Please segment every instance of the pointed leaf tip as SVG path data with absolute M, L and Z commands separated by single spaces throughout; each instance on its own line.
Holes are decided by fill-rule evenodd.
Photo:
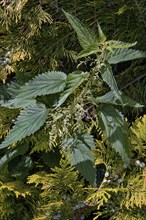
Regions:
M 97 43 L 97 38 L 94 32 L 85 26 L 79 19 L 64 11 L 63 11 L 65 15 L 72 27 L 76 33 L 80 44 L 84 50 L 89 49 L 90 46 L 95 45 L 96 41 Z
M 103 104 L 100 106 L 99 117 L 99 123 L 105 135 L 109 140 L 112 146 L 119 154 L 122 158 L 123 161 L 128 165 L 130 161 L 129 157 L 130 151 L 130 150 L 128 147 L 128 127 L 126 122 L 124 119 L 123 115 L 116 109 L 111 105 L 107 104 Z
M 102 30 L 100 25 L 98 24 L 100 23 L 97 23 L 98 27 L 99 38 L 99 42 L 104 43 L 106 41 L 106 37 Z
M 20 114 L 17 118 L 17 120 L 15 124 L 6 137 L 6 138 L 2 143 L 0 146 L 1 149 L 6 147 L 16 142 L 21 140 L 26 137 L 29 136 L 34 133 L 43 125 L 46 120 L 48 115 L 47 110 L 44 104 L 34 104 L 27 106 L 24 110 L 20 112 Z
M 20 87 L 19 92 L 19 93 L 16 97 L 16 98 L 21 99 L 27 99 L 34 98 L 38 96 L 44 95 L 57 93 L 62 91 L 66 85 L 66 79 L 67 77 L 65 73 L 64 72 L 56 71 L 50 71 L 40 74 L 28 82 L 24 85 Z

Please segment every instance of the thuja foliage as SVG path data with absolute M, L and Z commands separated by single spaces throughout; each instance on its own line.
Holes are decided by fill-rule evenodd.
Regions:
M 86 197 L 86 193 L 84 187 L 83 180 L 79 180 L 78 178 L 78 174 L 70 164 L 64 157 L 60 162 L 60 168 L 56 167 L 51 169 L 53 173 L 49 174 L 36 173 L 28 178 L 28 183 L 30 184 L 32 183 L 38 185 L 38 184 L 42 184 L 42 188 L 43 192 L 39 195 L 42 197 L 42 201 L 40 202 L 40 206 L 38 206 L 38 210 L 37 215 L 34 219 L 52 219 L 56 217 L 54 216 L 60 216 L 62 220 L 63 219 L 78 219 L 81 215 L 83 213 L 87 213 L 87 208 L 83 205 L 83 201 L 84 201 Z M 78 209 L 77 204 L 82 204 L 84 208 L 83 210 L 80 210 L 80 206 Z
M 35 214 L 36 204 L 36 200 L 40 199 L 39 198 L 39 194 L 37 190 L 33 187 L 31 187 L 19 180 L 7 179 L 7 183 L 6 180 L 0 181 L 0 211 L 1 219 L 15 219 L 13 218 L 20 219 L 29 219 L 33 218 L 34 212 Z
M 1 102 L 1 139 L 1 157 L 0 164 L 2 176 L 2 185 L 1 190 L 3 198 L 1 205 L 2 219 L 12 219 L 20 215 L 20 209 L 15 209 L 12 204 L 19 204 L 24 214 L 21 219 L 82 219 L 94 211 L 94 219 L 107 217 L 113 219 L 143 219 L 146 204 L 145 177 L 144 163 L 145 159 L 145 116 L 137 120 L 130 128 L 121 112 L 129 106 L 135 108 L 143 106 L 134 101 L 119 90 L 120 77 L 117 73 L 120 63 L 129 62 L 131 68 L 124 69 L 125 75 L 135 67 L 134 63 L 140 58 L 144 58 L 146 54 L 138 50 L 136 43 L 126 43 L 122 40 L 134 41 L 136 37 L 124 39 L 124 34 L 117 42 L 118 34 L 111 37 L 107 27 L 107 37 L 103 32 L 98 22 L 94 33 L 75 17 L 68 13 L 64 12 L 71 26 L 66 22 L 61 7 L 66 10 L 72 7 L 71 3 L 56 1 L 53 6 L 45 1 L 34 1 L 33 5 L 30 1 L 12 1 L 6 4 L 6 1 L 2 1 L 2 12 L 7 14 L 11 12 L 9 22 L 4 16 L 2 21 L 9 31 L 10 36 L 17 36 L 15 48 L 7 47 L 6 55 L 10 58 L 9 68 L 13 68 L 13 71 L 3 71 L 1 76 L 4 83 L 9 73 L 15 71 L 17 80 L 10 85 L 2 87 Z M 120 16 L 131 9 L 130 2 L 116 1 L 110 5 L 110 10 L 117 12 Z M 86 1 L 84 4 L 96 12 L 97 5 L 101 7 L 109 2 L 98 1 L 100 3 Z M 82 14 L 79 7 L 78 14 L 81 18 L 86 15 L 86 10 Z M 12 31 L 13 23 L 16 24 L 17 33 Z M 48 22 L 50 34 L 45 37 Z M 34 194 L 28 190 L 30 186 L 36 190 Z M 105 19 L 100 19 L 103 23 L 108 20 L 105 15 Z M 6 38 L 3 38 L 3 45 L 7 44 Z M 53 16 L 45 13 L 48 9 Z M 28 202 L 32 203 L 27 211 Z M 39 208 L 35 211 L 33 204 Z M 40 40 L 44 37 L 43 46 Z M 52 38 L 51 44 L 46 43 Z M 12 41 L 8 36 L 10 46 Z M 109 15 L 114 17 L 116 12 Z M 77 35 L 79 43 L 75 40 Z M 68 62 L 63 58 L 68 57 Z M 73 59 L 74 65 L 72 65 L 71 59 Z M 73 12 L 78 11 L 75 7 Z M 145 68 L 139 60 L 140 65 Z M 9 181 L 6 176 L 11 177 Z M 56 19 L 53 26 L 53 19 Z M 31 17 L 27 17 L 28 12 Z M 8 114 L 9 118 L 4 116 Z M 50 55 L 49 60 L 47 54 Z

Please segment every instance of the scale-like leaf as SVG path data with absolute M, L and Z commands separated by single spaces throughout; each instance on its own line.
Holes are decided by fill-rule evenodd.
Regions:
M 146 114 L 144 115 L 142 115 L 144 116 L 137 119 L 136 120 L 130 128 L 130 131 L 132 131 L 131 136 L 131 141 L 133 145 L 134 150 L 137 151 L 138 149 L 138 151 L 146 149 Z M 145 168 L 146 170 L 146 167 Z
M 92 31 L 87 28 L 75 17 L 68 13 L 64 11 L 64 15 L 65 14 L 67 18 L 77 35 L 79 42 L 83 49 L 87 49 L 88 48 L 92 45 L 95 45 L 97 41 L 97 39 L 96 35 Z
M 71 93 L 72 94 L 75 90 L 75 89 L 79 87 L 84 81 L 86 79 L 89 77 L 89 73 L 71 73 L 73 74 L 69 74 L 67 78 L 67 85 L 65 89 L 61 95 L 60 100 L 59 100 L 57 105 L 56 108 L 62 105 Z
M 105 71 L 101 74 L 102 78 L 108 85 L 115 94 L 115 95 L 122 103 L 121 95 L 119 90 L 115 79 L 113 75 L 113 73 L 110 67 L 107 67 Z
M 139 108 L 140 107 L 144 107 L 144 105 L 142 105 L 137 102 L 133 100 L 129 97 L 125 95 L 122 93 L 121 92 L 122 104 L 119 100 L 113 91 L 111 91 L 102 96 L 96 97 L 93 101 L 93 102 L 104 103 L 116 105 L 128 106 L 133 107 Z
M 2 143 L 0 146 L 0 148 L 4 148 L 16 142 L 21 140 L 27 136 L 28 136 L 36 132 L 44 123 L 47 117 L 47 111 L 45 105 L 41 104 L 34 104 L 27 106 L 24 110 L 20 112 L 20 114 L 17 119 L 15 123 L 15 124 L 6 137 L 6 138 Z
M 43 73 L 37 76 L 33 79 L 26 83 L 24 86 L 20 87 L 19 92 L 19 93 L 16 97 L 16 99 L 29 99 L 33 97 L 49 94 L 57 93 L 62 91 L 64 88 L 66 84 L 66 79 L 67 77 L 65 73 L 61 72 L 52 72 L 54 71 L 50 72 Z
M 135 50 L 126 48 L 122 48 L 120 49 L 116 49 L 112 52 L 109 52 L 107 56 L 107 59 L 110 64 L 115 64 L 126 61 L 135 59 L 142 58 L 146 57 L 146 52 L 141 52 L 143 51 Z
M 126 164 L 129 164 L 130 159 L 129 158 L 128 138 L 128 127 L 126 123 L 122 114 L 116 109 L 111 105 L 106 104 L 102 104 L 100 107 L 99 116 L 99 122 L 102 129 L 105 134 L 105 135 L 109 140 L 113 148 L 119 153 L 123 160 Z

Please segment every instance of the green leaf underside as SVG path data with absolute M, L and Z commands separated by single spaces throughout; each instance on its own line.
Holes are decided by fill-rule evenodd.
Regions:
M 30 156 L 22 155 L 24 156 L 14 158 L 14 159 L 9 162 L 8 167 L 8 168 L 10 175 L 16 178 L 22 179 L 27 177 L 28 176 L 30 171 L 33 167 L 33 162 Z
M 72 27 L 76 33 L 78 38 L 79 42 L 83 49 L 87 49 L 88 48 L 92 45 L 95 45 L 96 41 L 97 43 L 97 38 L 95 34 L 90 30 L 83 25 L 77 18 L 68 13 L 64 11 L 64 13 L 66 16 Z
M 79 170 L 79 171 L 84 178 L 92 185 L 94 185 L 96 174 L 96 170 L 92 161 L 90 160 L 85 160 L 87 161 L 83 161 L 75 165 L 76 169 Z
M 75 139 L 74 138 L 71 146 L 71 151 L 70 155 L 72 160 L 71 159 L 71 164 L 74 165 L 75 165 L 81 162 L 86 160 L 90 160 L 93 161 L 93 157 L 92 154 L 91 149 L 95 149 L 95 143 L 93 138 L 90 134 L 86 133 L 81 133 L 83 134 L 76 134 Z
M 98 24 L 98 31 L 99 35 L 98 40 L 99 38 L 99 42 L 104 43 L 106 41 L 106 37 L 102 30 L 100 25 L 99 24 L 98 22 L 97 26 Z
M 10 98 L 14 98 L 19 94 L 19 90 L 22 85 L 19 84 L 15 82 L 10 82 L 12 83 L 8 86 L 8 90 L 7 88 L 9 95 L 12 97 Z
M 126 61 L 135 59 L 142 58 L 146 57 L 146 52 L 144 52 L 137 50 L 130 49 L 126 48 L 121 48 L 123 49 L 116 49 L 112 52 L 109 52 L 107 58 L 108 62 L 111 64 L 115 64 Z
M 84 81 L 86 79 L 90 76 L 89 75 L 88 73 L 81 73 L 79 74 L 69 74 L 67 78 L 67 84 L 65 89 L 62 93 L 57 105 L 56 108 L 62 105 L 69 96 L 70 95 L 75 91 L 75 89 L 79 87 Z
M 110 40 L 111 41 L 107 41 L 107 42 L 112 49 L 117 48 L 129 48 L 135 46 L 137 43 L 138 42 L 130 43 L 120 41 Z
M 91 150 L 95 149 L 96 147 L 93 136 L 87 133 L 75 133 L 73 137 L 65 140 L 64 144 L 63 145 L 64 148 L 70 147 L 70 151 L 71 163 L 72 165 L 76 165 L 76 164 L 86 160 L 90 160 L 93 161 L 93 158 Z
M 102 78 L 107 84 L 115 94 L 115 95 L 122 103 L 121 95 L 116 82 L 115 78 L 114 78 L 112 70 L 110 68 L 106 68 L 106 70 L 101 74 Z
M 6 137 L 6 138 L 2 143 L 0 146 L 0 148 L 4 148 L 16 142 L 21 140 L 26 137 L 36 132 L 44 123 L 47 118 L 48 115 L 47 112 L 45 105 L 41 104 L 33 104 L 28 106 L 24 109 L 24 110 L 20 112 L 20 114 L 17 118 L 17 122 L 16 120 L 15 124 Z
M 69 155 L 71 159 L 71 165 L 75 166 L 88 182 L 89 181 L 92 186 L 95 180 L 95 174 L 94 159 L 92 153 L 92 149 L 93 151 L 96 147 L 96 145 L 93 136 L 87 133 L 75 133 L 73 137 L 66 140 L 63 145 L 64 148 L 70 147 L 70 153 Z
M 89 48 L 87 48 L 83 50 L 78 54 L 76 58 L 78 59 L 84 57 L 94 54 L 96 54 L 99 50 L 99 46 L 97 42 L 95 45 L 90 45 Z
M 94 101 L 101 103 L 105 103 L 109 104 L 118 105 L 127 106 L 139 108 L 139 107 L 143 107 L 144 106 L 140 104 L 133 100 L 129 97 L 125 95 L 124 96 L 121 92 L 122 103 L 116 98 L 118 97 L 114 95 L 116 94 L 112 91 L 109 92 L 102 96 L 97 97 Z
M 100 108 L 99 115 L 99 123 L 105 135 L 109 140 L 112 146 L 120 155 L 125 163 L 128 164 L 130 160 L 128 156 L 129 155 L 128 142 L 128 127 L 124 119 L 124 118 L 120 112 L 112 106 L 107 104 L 102 104 Z
M 71 159 L 71 164 L 74 165 L 75 165 L 83 161 L 90 160 L 92 159 L 92 156 L 91 151 L 86 145 L 79 141 L 77 142 L 78 146 L 79 147 L 74 147 L 72 150 L 70 155 L 72 160 Z
M 14 98 L 16 99 L 12 99 L 6 102 L 1 101 L 0 104 L 1 106 L 9 108 L 24 108 L 29 105 L 37 103 L 36 102 L 36 100 L 34 99 L 24 99 L 18 98 L 20 99 Z
M 48 94 L 52 94 L 57 93 L 62 91 L 66 85 L 66 79 L 67 77 L 65 73 L 61 72 L 45 72 L 47 73 L 43 73 L 37 76 L 32 80 L 26 83 L 24 86 L 20 87 L 19 91 L 19 95 L 16 96 L 17 99 L 28 99 L 34 97 Z
M 4 168 L 9 162 L 10 161 L 16 157 L 20 155 L 24 155 L 28 149 L 29 147 L 28 145 L 24 144 L 22 145 L 21 145 L 15 149 L 13 149 L 6 153 L 0 160 L 0 172 L 3 172 Z

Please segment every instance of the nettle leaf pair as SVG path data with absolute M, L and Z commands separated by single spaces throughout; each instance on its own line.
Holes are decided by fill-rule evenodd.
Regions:
M 90 99 L 94 105 L 98 108 L 97 114 L 99 125 L 112 146 L 120 155 L 125 163 L 129 165 L 128 132 L 128 128 L 123 116 L 114 106 L 115 105 L 138 107 L 143 107 L 128 97 L 123 95 L 119 90 L 110 65 L 129 60 L 146 57 L 146 53 L 137 50 L 129 49 L 129 48 L 134 46 L 136 43 L 131 44 L 118 41 L 107 41 L 106 37 L 102 31 L 100 26 L 98 23 L 98 31 L 99 35 L 98 37 L 90 30 L 83 25 L 79 20 L 68 13 L 64 12 L 66 16 L 77 35 L 80 44 L 83 49 L 78 55 L 77 59 L 86 57 L 92 54 L 97 54 L 97 59 L 99 58 L 102 50 L 102 61 L 104 68 L 100 68 L 100 74 L 103 81 L 108 85 L 111 90 L 102 96 L 90 97 Z M 1 149 L 9 146 L 36 132 L 44 124 L 47 119 L 50 108 L 49 109 L 43 104 L 39 102 L 35 99 L 39 96 L 55 94 L 61 93 L 59 97 L 51 107 L 52 112 L 61 106 L 66 100 L 83 82 L 91 80 L 95 77 L 92 72 L 88 73 L 79 71 L 66 75 L 65 73 L 56 71 L 48 71 L 37 76 L 33 79 L 22 86 L 11 86 L 8 90 L 11 95 L 11 99 L 6 102 L 1 101 L 2 106 L 10 108 L 19 108 L 23 109 L 17 119 L 14 125 L 0 146 Z M 96 148 L 93 137 L 89 134 L 85 133 L 78 133 L 64 141 L 66 146 L 70 145 L 71 147 L 70 157 L 72 158 L 72 165 L 75 165 L 78 170 L 93 184 L 95 176 L 94 160 L 91 151 Z M 92 87 L 88 88 L 92 91 Z M 91 141 L 92 145 L 88 143 Z M 89 172 L 87 173 L 87 168 Z

